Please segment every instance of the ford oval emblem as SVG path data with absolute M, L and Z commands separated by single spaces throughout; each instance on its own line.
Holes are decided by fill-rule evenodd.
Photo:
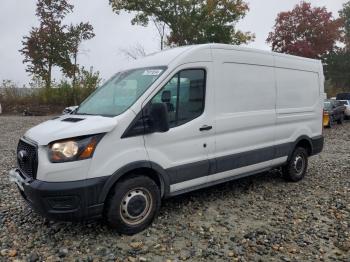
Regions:
M 24 162 L 25 161 L 27 160 L 28 155 L 27 151 L 23 150 L 20 150 L 17 155 L 17 156 L 19 160 Z

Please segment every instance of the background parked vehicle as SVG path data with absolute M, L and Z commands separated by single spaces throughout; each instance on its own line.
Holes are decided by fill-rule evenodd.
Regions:
M 337 93 L 336 100 L 350 100 L 350 93 L 339 93 L 338 95 Z
M 344 120 L 345 111 L 346 107 L 339 101 L 335 100 L 325 100 L 324 105 L 324 119 L 323 124 L 325 127 L 329 127 L 331 128 L 336 121 L 338 124 L 342 124 Z
M 339 100 L 340 103 L 345 106 L 345 110 L 344 115 L 345 115 L 345 119 L 350 119 L 350 100 Z

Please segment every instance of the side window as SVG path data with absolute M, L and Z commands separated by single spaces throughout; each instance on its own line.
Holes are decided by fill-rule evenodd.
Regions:
M 178 78 L 178 74 L 177 74 L 167 83 L 157 95 L 153 98 L 151 103 L 165 103 L 167 107 L 168 111 L 168 116 L 170 127 L 176 126 L 176 121 L 177 101 L 177 94 Z
M 161 90 L 152 100 L 151 103 L 165 103 L 167 107 L 169 116 L 169 123 L 170 127 L 175 127 L 186 123 L 200 116 L 204 110 L 205 96 L 205 92 L 206 72 L 202 69 L 190 69 L 181 71 L 174 76 Z

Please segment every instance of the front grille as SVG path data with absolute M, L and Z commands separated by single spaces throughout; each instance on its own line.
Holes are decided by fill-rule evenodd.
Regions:
M 17 151 L 17 159 L 18 165 L 21 171 L 26 175 L 32 178 L 36 178 L 37 169 L 38 163 L 38 159 L 37 148 L 36 146 L 25 141 L 21 139 L 18 144 Z

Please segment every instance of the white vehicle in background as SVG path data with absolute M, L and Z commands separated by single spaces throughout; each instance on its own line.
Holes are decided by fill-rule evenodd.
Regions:
M 350 119 L 350 100 L 339 100 L 340 103 L 346 107 L 344 114 L 346 119 Z
M 208 44 L 176 48 L 157 53 L 135 61 L 108 81 L 81 104 L 73 113 L 50 120 L 28 130 L 19 142 L 17 150 L 18 168 L 10 171 L 10 178 L 17 184 L 22 195 L 37 212 L 51 219 L 62 220 L 80 220 L 104 216 L 108 224 L 122 233 L 133 234 L 145 229 L 153 220 L 159 210 L 162 199 L 280 167 L 288 179 L 295 182 L 301 180 L 307 172 L 308 157 L 320 153 L 323 147 L 322 123 L 324 91 L 324 79 L 321 61 L 221 44 Z

